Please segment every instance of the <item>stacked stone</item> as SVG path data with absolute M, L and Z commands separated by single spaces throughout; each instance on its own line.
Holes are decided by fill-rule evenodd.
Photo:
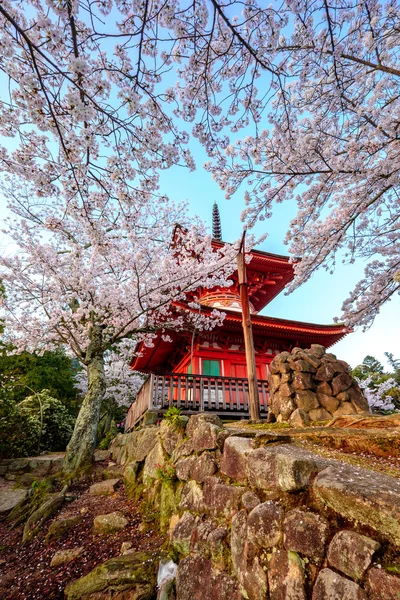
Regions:
M 116 438 L 111 447 L 112 458 L 125 466 L 125 487 L 145 499 L 142 528 L 150 515 L 155 515 L 162 531 L 166 532 L 177 565 L 176 580 L 158 591 L 157 600 L 396 600 L 400 597 L 400 480 L 387 475 L 327 458 L 291 443 L 289 433 L 270 431 L 254 434 L 254 439 L 223 427 L 217 415 L 197 414 L 178 429 L 164 421 L 160 427 L 149 427 Z M 137 572 L 138 554 L 124 546 L 123 556 L 113 558 L 67 588 L 64 595 L 69 600 L 84 600 L 128 597 L 134 599 L 155 597 L 155 567 L 160 557 L 140 556 L 146 572 Z M 159 466 L 174 464 L 176 477 L 169 480 L 157 479 Z M 141 589 L 146 582 L 150 588 Z
M 345 361 L 338 360 L 334 354 L 328 353 L 322 345 L 313 344 L 310 349 L 295 348 L 290 352 L 282 352 L 275 357 L 270 366 L 270 370 L 268 379 L 270 396 L 270 412 L 278 422 L 282 421 L 291 423 L 295 426 L 306 426 L 312 421 L 326 421 L 338 416 L 370 413 L 368 403 L 357 383 L 350 375 L 349 366 Z

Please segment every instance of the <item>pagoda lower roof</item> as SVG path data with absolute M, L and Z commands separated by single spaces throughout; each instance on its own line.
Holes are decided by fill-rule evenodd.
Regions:
M 331 347 L 351 331 L 350 329 L 341 324 L 322 325 L 258 315 L 251 316 L 254 341 L 272 340 L 286 342 L 292 342 L 296 345 L 300 344 L 305 347 L 314 343 L 320 344 L 327 348 Z M 161 332 L 153 341 L 154 345 L 150 348 L 141 343 L 136 348 L 136 356 L 132 359 L 131 369 L 149 373 L 155 370 L 159 370 L 168 359 L 182 339 L 192 335 L 184 332 L 167 331 L 171 341 L 165 341 L 161 336 Z M 242 313 L 228 310 L 224 310 L 226 316 L 222 325 L 212 330 L 213 335 L 242 334 Z M 202 307 L 203 314 L 212 311 L 207 307 Z M 197 337 L 201 337 L 200 330 Z

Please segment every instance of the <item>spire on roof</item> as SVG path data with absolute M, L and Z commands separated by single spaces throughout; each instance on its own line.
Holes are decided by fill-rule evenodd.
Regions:
M 213 206 L 212 213 L 212 235 L 213 239 L 220 241 L 222 241 L 222 237 L 221 222 L 220 215 L 217 203 L 215 201 Z

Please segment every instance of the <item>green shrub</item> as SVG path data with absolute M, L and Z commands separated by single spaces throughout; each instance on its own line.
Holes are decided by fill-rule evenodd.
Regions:
M 74 423 L 74 419 L 60 400 L 53 398 L 47 389 L 41 392 L 30 396 L 21 402 L 17 403 L 3 391 L 0 394 L 0 456 L 5 458 L 20 457 L 35 455 L 42 451 L 60 451 L 64 450 L 72 434 Z
M 12 399 L 6 396 L 3 391 L 0 391 L 0 456 L 4 458 L 23 457 L 38 453 L 38 442 L 40 430 L 40 422 L 31 415 L 22 411 L 20 406 Z
M 111 443 L 118 433 L 118 430 L 116 426 L 115 421 L 112 421 L 110 428 L 101 441 L 98 446 L 99 449 L 103 450 L 107 450 L 109 447 Z
M 184 421 L 182 418 L 182 414 L 180 409 L 176 407 L 172 406 L 173 407 L 168 408 L 164 415 L 164 420 L 172 426 L 173 428 L 178 429 L 182 429 L 184 426 Z
M 26 398 L 18 405 L 24 415 L 29 416 L 37 421 L 39 425 L 40 446 L 40 450 L 59 451 L 63 451 L 68 443 L 73 431 L 74 423 L 74 419 L 60 400 L 53 398 L 50 394 L 49 390 L 42 390 L 42 391 Z

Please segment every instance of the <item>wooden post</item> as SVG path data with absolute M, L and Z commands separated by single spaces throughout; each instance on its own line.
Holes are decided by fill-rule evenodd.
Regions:
M 247 278 L 245 260 L 244 246 L 245 242 L 245 232 L 244 232 L 237 257 L 238 277 L 239 288 L 242 312 L 242 321 L 244 337 L 247 370 L 249 390 L 250 421 L 260 421 L 260 413 L 258 387 L 256 371 L 256 367 L 254 346 L 249 301 Z

